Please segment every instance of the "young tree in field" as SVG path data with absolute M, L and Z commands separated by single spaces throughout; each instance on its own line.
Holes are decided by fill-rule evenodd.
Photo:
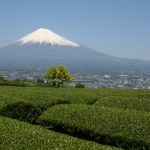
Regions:
M 56 86 L 56 79 L 57 71 L 57 67 L 51 66 L 53 67 L 49 67 L 47 71 L 45 73 L 45 77 L 49 80 L 47 81 L 52 81 L 53 85 L 52 84 L 53 87 Z
M 59 86 L 65 82 L 65 81 L 69 81 L 74 79 L 73 78 L 71 74 L 64 65 L 58 65 L 60 66 L 55 66 L 49 67 L 45 74 L 45 77 L 50 81 L 52 81 L 53 85 L 54 86 L 61 87 Z

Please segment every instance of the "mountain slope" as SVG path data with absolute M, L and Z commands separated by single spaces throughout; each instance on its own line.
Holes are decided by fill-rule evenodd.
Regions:
M 0 49 L 0 68 L 6 68 L 4 67 L 13 68 L 28 68 L 33 69 L 31 68 L 47 67 L 51 65 L 55 65 L 62 64 L 66 65 L 71 71 L 78 72 L 88 72 L 115 71 L 122 71 L 126 70 L 145 71 L 149 69 L 150 69 L 150 62 L 148 61 L 136 60 L 120 58 L 115 57 L 98 52 L 84 46 L 81 46 L 62 37 L 51 31 L 47 29 L 39 29 L 34 32 L 22 38 L 15 43 L 11 44 Z

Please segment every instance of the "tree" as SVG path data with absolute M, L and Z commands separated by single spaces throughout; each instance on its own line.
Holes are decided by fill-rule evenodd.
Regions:
M 54 86 L 60 87 L 60 85 L 64 83 L 66 81 L 73 80 L 73 78 L 71 74 L 64 65 L 58 65 L 60 66 L 55 66 L 49 67 L 45 74 L 45 76 L 48 80 L 52 82 L 54 84 L 51 86 L 56 87 Z

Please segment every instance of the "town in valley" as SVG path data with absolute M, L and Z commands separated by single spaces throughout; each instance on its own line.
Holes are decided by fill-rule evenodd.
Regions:
M 72 73 L 74 80 L 72 81 L 67 82 L 66 84 L 73 87 L 78 83 L 85 85 L 85 87 L 90 88 L 116 88 L 142 89 L 150 89 L 150 72 L 144 73 L 137 72 L 131 71 L 126 72 L 120 71 L 116 72 L 103 72 L 95 74 L 91 73 Z M 41 82 L 46 83 L 47 83 L 47 79 L 45 78 L 44 77 L 45 68 L 40 68 L 36 70 L 17 70 L 13 71 L 7 70 L 2 70 L 0 71 L 0 75 L 4 77 L 7 80 L 29 80 L 33 82 L 43 81 Z

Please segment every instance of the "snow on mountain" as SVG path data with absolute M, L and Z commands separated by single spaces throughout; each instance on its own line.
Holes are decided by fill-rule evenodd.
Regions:
M 29 44 L 27 43 L 35 44 L 39 43 L 41 44 L 45 43 L 50 44 L 54 46 L 54 45 L 63 46 L 79 47 L 79 45 L 64 38 L 55 33 L 48 29 L 42 28 L 40 28 L 24 37 L 17 41 L 18 43 L 23 44 Z
M 0 49 L 0 69 L 31 69 L 46 68 L 49 66 L 53 66 L 57 65 L 62 64 L 66 65 L 71 71 L 76 72 L 83 72 L 92 73 L 92 72 L 96 73 L 108 71 L 108 72 L 115 71 L 145 71 L 150 70 L 150 61 L 135 60 L 133 59 L 118 58 L 105 54 L 96 51 L 85 46 L 80 46 L 77 44 L 66 39 L 47 29 L 41 28 L 26 36 L 14 43 L 5 46 Z

